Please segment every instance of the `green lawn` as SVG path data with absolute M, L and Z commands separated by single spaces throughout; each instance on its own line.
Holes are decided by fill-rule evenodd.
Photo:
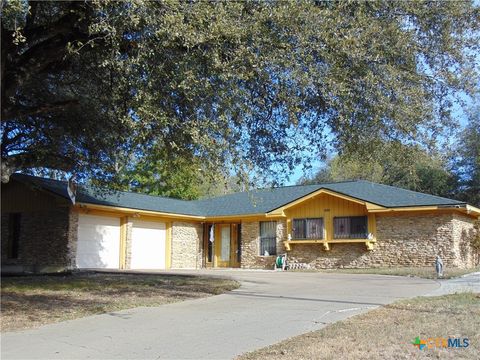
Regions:
M 464 293 L 437 297 L 421 297 L 400 301 L 330 325 L 320 330 L 302 335 L 239 357 L 240 360 L 270 359 L 274 360 L 321 359 L 343 359 L 347 360 L 368 359 L 376 360 L 413 359 L 480 359 L 480 294 Z M 470 345 L 466 348 L 435 348 L 435 338 L 468 338 Z M 412 344 L 417 336 L 422 340 L 432 338 L 428 343 L 431 347 L 420 350 Z
M 116 274 L 96 273 L 79 273 L 81 274 L 5 277 L 2 277 L 1 290 L 1 322 L 2 332 L 39 326 L 48 323 L 141 306 L 156 306 L 173 302 L 219 294 L 236 288 L 240 285 L 232 280 L 202 276 L 173 275 Z

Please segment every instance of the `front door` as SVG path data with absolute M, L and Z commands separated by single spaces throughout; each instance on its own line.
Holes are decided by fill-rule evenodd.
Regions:
M 220 267 L 230 267 L 231 247 L 231 229 L 230 224 L 221 224 L 217 225 L 216 224 L 217 230 L 215 245 L 215 266 Z
M 237 223 L 233 224 L 209 224 L 206 228 L 204 249 L 206 257 L 206 267 L 211 267 L 213 258 L 213 267 L 240 267 L 241 261 L 241 224 Z

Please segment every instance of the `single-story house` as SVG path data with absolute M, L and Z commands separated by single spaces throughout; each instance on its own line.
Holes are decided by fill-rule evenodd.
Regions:
M 436 254 L 440 256 L 447 267 L 469 268 L 479 263 L 479 256 L 472 248 L 470 241 L 474 231 L 474 222 L 480 217 L 480 209 L 458 201 L 365 181 L 349 181 L 314 185 L 294 186 L 254 190 L 194 201 L 187 201 L 128 192 L 100 191 L 85 187 L 78 187 L 74 203 L 69 195 L 66 182 L 18 174 L 14 174 L 8 183 L 2 185 L 1 249 L 2 271 L 41 272 L 74 269 L 104 268 L 111 269 L 153 269 L 231 267 L 272 269 L 277 254 L 287 253 L 291 266 L 316 269 L 325 268 L 351 268 L 409 266 L 433 266 Z

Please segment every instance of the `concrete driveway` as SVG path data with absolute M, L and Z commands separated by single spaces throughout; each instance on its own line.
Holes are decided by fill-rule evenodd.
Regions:
M 235 270 L 178 271 L 178 273 L 211 274 L 218 276 L 229 276 L 242 282 L 240 289 L 227 294 L 150 308 L 138 308 L 44 326 L 37 329 L 4 334 L 1 340 L 2 344 L 1 353 L 2 359 L 111 359 L 115 358 L 142 359 L 225 359 L 275 343 L 292 336 L 319 329 L 328 324 L 402 298 L 412 297 L 432 292 L 439 287 L 437 282 L 430 280 L 390 276 Z

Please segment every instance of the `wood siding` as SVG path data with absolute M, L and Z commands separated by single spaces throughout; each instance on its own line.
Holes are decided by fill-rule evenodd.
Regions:
M 342 216 L 365 216 L 369 215 L 368 213 L 365 205 L 360 204 L 327 194 L 319 194 L 319 195 L 295 206 L 286 210 L 285 213 L 287 216 L 287 228 L 288 234 L 291 234 L 292 222 L 293 219 L 302 218 L 324 218 L 324 239 L 330 242 L 333 238 L 333 218 Z M 369 232 L 374 233 L 374 215 L 370 214 L 369 219 Z

